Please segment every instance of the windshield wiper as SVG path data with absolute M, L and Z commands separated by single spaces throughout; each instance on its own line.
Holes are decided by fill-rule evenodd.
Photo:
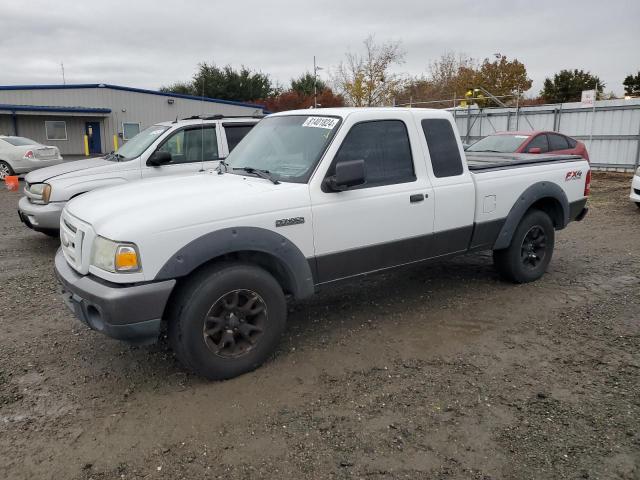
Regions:
M 280 182 L 272 176 L 268 170 L 257 169 L 252 167 L 236 167 L 232 169 L 235 171 L 240 170 L 250 174 L 254 174 L 262 178 L 270 181 L 274 184 L 280 184 Z
M 110 152 L 109 154 L 105 155 L 104 159 L 110 160 L 114 159 L 119 162 L 120 160 L 125 158 L 124 156 L 118 153 L 114 152 Z

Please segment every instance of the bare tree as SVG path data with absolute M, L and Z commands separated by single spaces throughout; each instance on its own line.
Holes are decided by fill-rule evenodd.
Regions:
M 334 81 L 338 89 L 348 103 L 356 107 L 390 105 L 395 95 L 402 86 L 403 80 L 401 76 L 390 71 L 390 66 L 404 63 L 405 52 L 402 50 L 400 42 L 389 42 L 377 44 L 372 34 L 364 42 L 365 50 L 363 55 L 349 52 L 345 54 L 345 60 L 339 64 L 334 75 Z

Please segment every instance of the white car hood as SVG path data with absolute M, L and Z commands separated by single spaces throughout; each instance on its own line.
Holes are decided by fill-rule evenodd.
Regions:
M 242 218 L 245 222 L 248 217 L 262 213 L 309 205 L 308 188 L 307 184 L 281 183 L 276 185 L 265 179 L 228 173 L 220 175 L 214 171 L 182 176 L 158 177 L 93 191 L 73 199 L 65 207 L 68 213 L 91 225 L 97 234 L 113 240 L 134 241 L 139 238 L 206 224 L 216 223 L 231 218 Z M 300 190 L 298 195 L 292 194 L 292 190 Z
M 72 178 L 82 176 L 89 174 L 95 174 L 121 170 L 118 162 L 106 160 L 102 157 L 72 161 L 66 161 L 58 165 L 39 169 L 31 172 L 26 176 L 25 181 L 31 184 L 44 182 L 53 178 Z

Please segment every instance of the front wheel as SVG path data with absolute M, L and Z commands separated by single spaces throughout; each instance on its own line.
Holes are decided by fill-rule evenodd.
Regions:
M 494 265 L 503 278 L 516 283 L 525 283 L 537 280 L 544 274 L 553 254 L 555 235 L 554 227 L 550 218 L 545 212 L 538 210 L 531 210 L 522 219 L 515 232 L 508 248 L 500 250 L 494 250 L 493 255 Z
M 0 161 L 0 180 L 4 180 L 7 176 L 11 176 L 15 174 L 12 168 L 8 163 L 4 161 Z
M 244 264 L 226 264 L 206 268 L 191 277 L 173 300 L 174 305 L 169 319 L 168 335 L 175 354 L 182 364 L 195 373 L 213 380 L 228 379 L 257 368 L 273 353 L 285 328 L 287 311 L 285 297 L 279 284 L 268 272 L 256 266 Z

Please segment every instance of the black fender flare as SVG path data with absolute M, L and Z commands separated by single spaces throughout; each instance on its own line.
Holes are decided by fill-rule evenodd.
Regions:
M 524 191 L 512 207 L 494 244 L 493 250 L 497 250 L 507 248 L 510 244 L 515 231 L 524 215 L 535 202 L 547 198 L 551 198 L 557 200 L 561 206 L 562 210 L 562 218 L 560 224 L 556 226 L 559 229 L 563 228 L 569 223 L 570 209 L 568 198 L 562 188 L 550 181 L 534 183 Z
M 258 252 L 274 257 L 285 270 L 294 297 L 299 299 L 311 296 L 315 291 L 312 272 L 307 259 L 295 244 L 282 235 L 267 229 L 256 227 L 231 227 L 208 233 L 190 242 L 184 246 L 168 259 L 156 275 L 155 281 L 171 279 L 186 276 L 202 265 L 212 260 L 225 255 L 242 252 Z

